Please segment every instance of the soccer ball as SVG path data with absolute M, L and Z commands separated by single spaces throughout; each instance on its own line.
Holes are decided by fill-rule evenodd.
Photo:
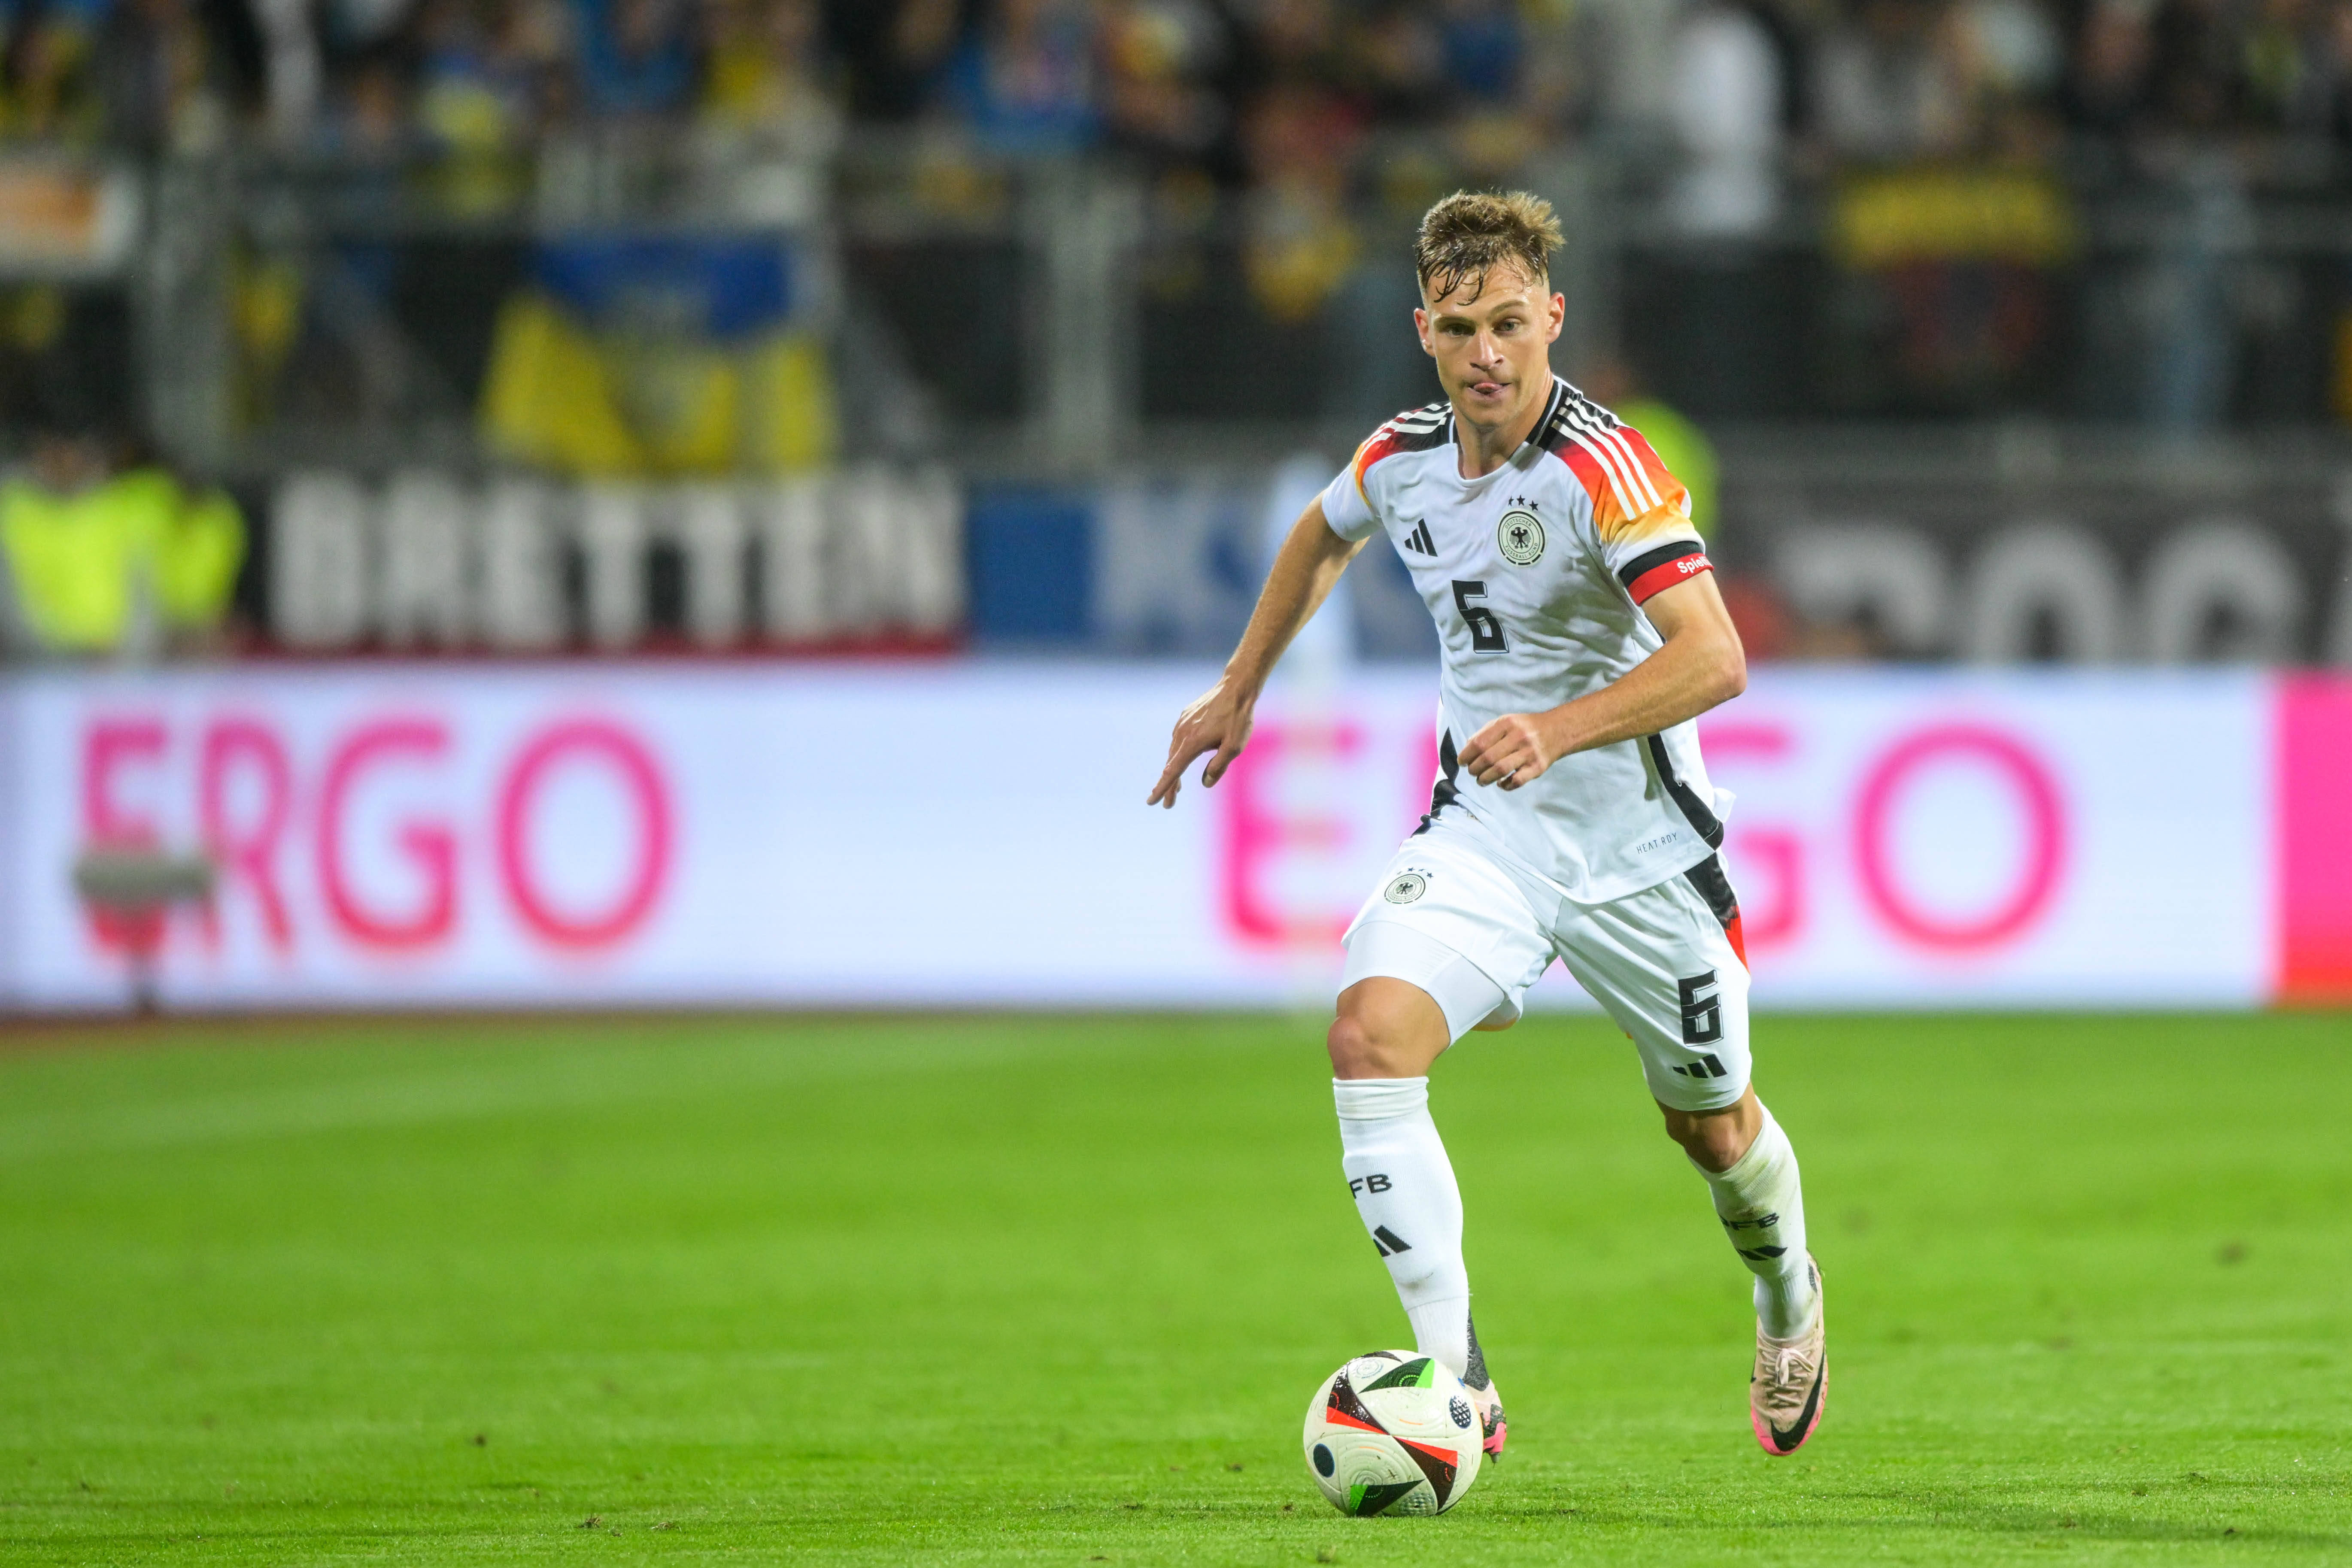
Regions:
M 1412 1352 L 1381 1351 L 1349 1360 L 1318 1388 L 1307 1412 L 1303 1441 L 1308 1467 L 1323 1494 L 1344 1514 L 1442 1514 L 1467 1491 L 1479 1473 L 1483 1436 L 1470 1395 L 1454 1374 L 1433 1360 Z

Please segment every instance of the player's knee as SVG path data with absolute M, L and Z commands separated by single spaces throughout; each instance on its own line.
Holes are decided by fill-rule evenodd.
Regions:
M 1436 1057 L 1447 1048 L 1451 1038 L 1443 1012 L 1429 994 L 1411 983 L 1377 975 L 1361 980 L 1340 994 L 1337 1016 L 1326 1038 L 1337 1078 L 1409 1078 L 1425 1075 Z
M 1711 1112 L 1692 1112 L 1665 1108 L 1665 1131 L 1696 1163 L 1709 1171 L 1722 1172 L 1736 1164 L 1754 1137 L 1754 1129 L 1746 1125 L 1738 1105 Z
M 1435 1044 L 1417 1038 L 1409 1023 L 1373 1007 L 1343 1007 L 1326 1037 L 1335 1078 L 1347 1079 L 1420 1077 L 1427 1072 L 1431 1061 L 1444 1047 L 1442 1025 Z
M 1388 1070 L 1390 1053 L 1384 1050 L 1378 1031 L 1367 1021 L 1356 1014 L 1343 1011 L 1331 1026 L 1327 1036 L 1327 1047 L 1336 1078 L 1353 1079 L 1401 1076 Z

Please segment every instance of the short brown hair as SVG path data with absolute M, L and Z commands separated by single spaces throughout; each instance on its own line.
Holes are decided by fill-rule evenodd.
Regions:
M 1550 203 L 1528 192 L 1478 193 L 1461 191 L 1440 200 L 1423 216 L 1415 243 L 1417 280 L 1438 300 L 1466 285 L 1482 292 L 1487 274 L 1497 265 L 1511 265 L 1524 271 L 1531 281 L 1549 280 L 1549 253 L 1564 243 L 1560 226 Z

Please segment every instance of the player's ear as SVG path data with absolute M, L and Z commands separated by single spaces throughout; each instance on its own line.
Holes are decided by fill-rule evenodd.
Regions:
M 1549 321 L 1547 342 L 1556 342 L 1560 335 L 1564 326 L 1565 300 L 1563 293 L 1555 292 L 1550 295 L 1548 309 Z
M 1430 337 L 1428 311 L 1423 308 L 1416 306 L 1413 315 L 1417 336 L 1425 353 L 1434 358 L 1434 348 Z

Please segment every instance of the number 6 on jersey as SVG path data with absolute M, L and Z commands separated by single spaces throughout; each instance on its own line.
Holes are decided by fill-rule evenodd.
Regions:
M 1472 647 L 1475 653 L 1507 652 L 1507 641 L 1501 624 L 1492 611 L 1472 602 L 1485 596 L 1486 590 L 1484 581 L 1454 580 L 1451 585 L 1456 607 L 1472 634 Z

